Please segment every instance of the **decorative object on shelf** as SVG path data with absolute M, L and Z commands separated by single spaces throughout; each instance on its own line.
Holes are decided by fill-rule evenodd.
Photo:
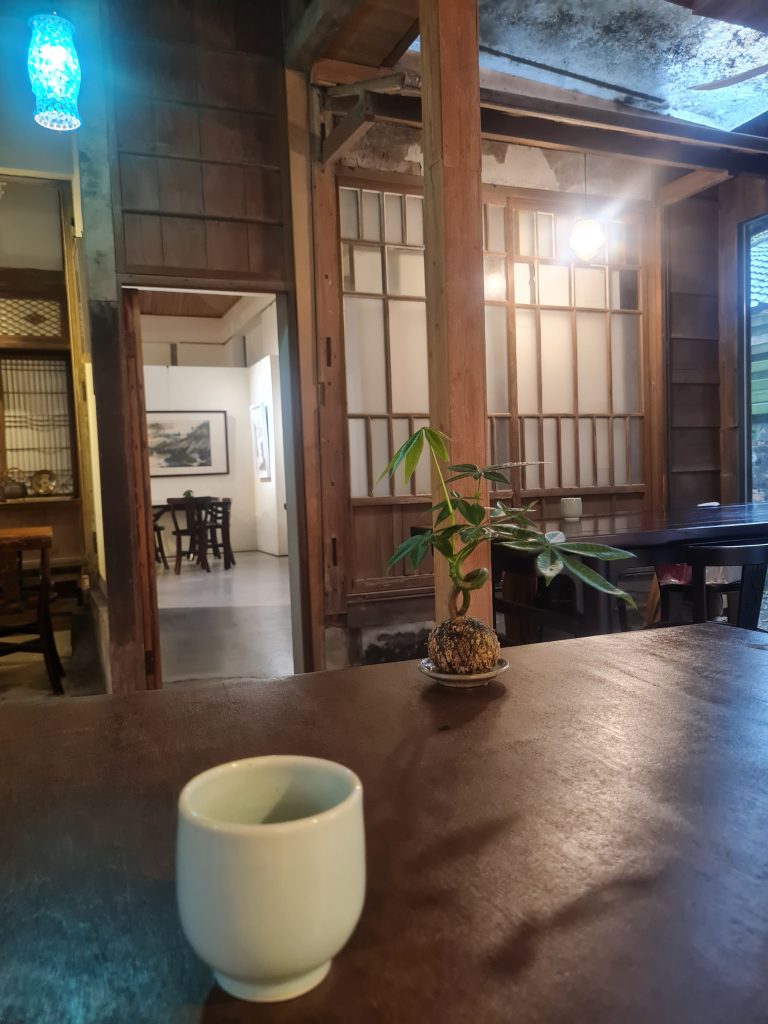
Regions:
M 568 496 L 561 498 L 560 505 L 562 518 L 567 521 L 577 521 L 581 518 L 582 512 L 582 501 L 581 497 L 575 496 Z
M 490 682 L 509 668 L 509 662 L 505 659 L 499 658 L 496 663 L 488 672 L 462 675 L 440 672 L 429 657 L 420 661 L 418 667 L 426 676 L 449 688 L 473 688 Z
M 569 247 L 580 260 L 587 261 L 593 259 L 606 243 L 606 237 L 605 232 L 601 223 L 593 217 L 585 216 L 576 221 L 569 236 Z M 587 155 L 585 151 L 584 156 L 584 194 L 586 200 L 587 192 Z
M 472 464 L 451 464 L 444 436 L 430 427 L 421 427 L 398 449 L 381 475 L 394 474 L 402 464 L 406 481 L 410 480 L 426 447 L 432 461 L 442 499 L 432 507 L 433 527 L 404 540 L 389 559 L 389 568 L 406 557 L 416 569 L 430 551 L 445 559 L 453 586 L 449 600 L 450 617 L 436 626 L 428 638 L 429 674 L 443 685 L 447 681 L 440 676 L 454 677 L 465 685 L 483 685 L 501 672 L 498 639 L 492 627 L 468 616 L 472 592 L 486 585 L 490 575 L 487 568 L 464 569 L 465 561 L 481 544 L 492 541 L 533 556 L 538 573 L 547 585 L 565 569 L 585 584 L 635 606 L 632 598 L 582 562 L 582 557 L 604 560 L 617 560 L 634 557 L 631 553 L 604 545 L 569 541 L 562 532 L 541 532 L 529 516 L 533 506 L 514 508 L 499 500 L 489 509 L 481 502 L 480 483 L 484 480 L 512 487 L 506 471 L 531 463 L 507 463 L 482 468 Z M 448 487 L 461 481 L 474 481 L 474 493 L 467 495 Z M 446 479 L 440 466 L 446 466 L 451 475 Z
M 57 484 L 57 479 L 56 475 L 52 470 L 44 469 L 34 473 L 31 478 L 30 483 L 30 489 L 33 494 L 40 496 L 47 496 L 51 495 L 55 492 Z
M 6 470 L 3 479 L 3 490 L 5 499 L 8 500 L 22 498 L 27 496 L 27 488 L 23 471 L 14 467 L 12 467 Z
M 259 403 L 250 406 L 250 414 L 255 467 L 257 478 L 266 481 L 271 480 L 271 466 L 268 417 L 268 406 L 264 403 Z
M 223 411 L 149 411 L 147 415 L 147 427 L 150 467 L 150 475 L 154 477 L 170 476 L 227 475 L 229 470 L 227 426 L 227 413 Z
M 187 489 L 182 492 L 182 496 L 185 498 L 191 498 L 195 495 L 192 489 Z
M 70 131 L 79 128 L 81 123 L 77 105 L 81 82 L 81 69 L 74 41 L 74 27 L 69 21 L 53 13 L 35 15 L 28 21 L 31 32 L 27 64 L 29 77 L 36 101 L 35 121 L 43 127 L 56 131 Z

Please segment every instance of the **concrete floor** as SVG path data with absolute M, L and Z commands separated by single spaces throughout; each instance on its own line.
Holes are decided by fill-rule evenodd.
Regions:
M 212 573 L 206 573 L 193 563 L 183 562 L 180 576 L 160 568 L 157 573 L 163 678 L 166 683 L 216 678 L 269 677 L 290 674 L 293 670 L 290 600 L 288 576 L 288 560 L 258 552 L 236 553 L 237 565 L 226 572 L 221 561 L 212 560 Z

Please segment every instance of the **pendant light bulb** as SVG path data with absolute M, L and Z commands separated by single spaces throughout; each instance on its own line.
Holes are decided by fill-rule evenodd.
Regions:
M 569 247 L 580 260 L 588 261 L 595 257 L 605 244 L 606 238 L 602 225 L 596 220 L 592 218 L 583 218 L 575 223 L 569 238 Z

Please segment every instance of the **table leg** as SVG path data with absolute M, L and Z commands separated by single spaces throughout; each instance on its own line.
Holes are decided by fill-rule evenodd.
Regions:
M 614 632 L 611 611 L 611 603 L 613 598 L 591 587 L 585 585 L 583 594 L 585 627 L 588 635 L 600 635 Z M 615 583 L 612 563 L 593 559 L 584 559 L 586 564 L 604 578 Z

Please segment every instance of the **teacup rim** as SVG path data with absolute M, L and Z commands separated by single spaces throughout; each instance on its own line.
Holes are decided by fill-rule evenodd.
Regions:
M 189 779 L 180 792 L 178 799 L 178 812 L 190 823 L 210 830 L 235 834 L 253 834 L 274 835 L 312 826 L 323 821 L 331 820 L 341 814 L 349 806 L 362 798 L 362 782 L 356 773 L 341 763 L 328 759 L 304 755 L 272 754 L 235 759 L 212 766 Z M 247 765 L 268 763 L 315 764 L 337 769 L 349 779 L 351 787 L 346 797 L 332 807 L 318 813 L 284 822 L 262 823 L 240 823 L 219 821 L 195 810 L 190 806 L 191 793 L 203 780 L 215 775 L 222 775 Z

